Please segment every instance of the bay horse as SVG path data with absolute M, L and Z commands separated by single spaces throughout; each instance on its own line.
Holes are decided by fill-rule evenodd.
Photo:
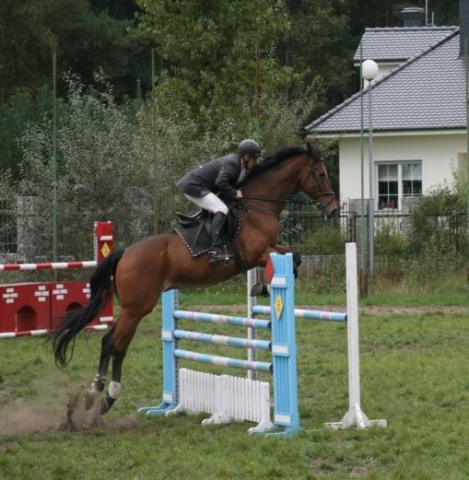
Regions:
M 174 231 L 145 238 L 122 251 L 114 251 L 100 263 L 90 279 L 91 293 L 89 304 L 66 314 L 61 325 L 52 333 L 53 348 L 56 365 L 64 368 L 72 358 L 66 354 L 68 347 L 75 338 L 99 313 L 115 291 L 120 305 L 120 312 L 112 327 L 103 336 L 97 374 L 92 382 L 85 399 L 86 408 L 91 408 L 98 396 L 105 388 L 107 371 L 112 358 L 112 376 L 106 396 L 100 400 L 100 415 L 107 413 L 120 394 L 122 367 L 126 353 L 141 319 L 154 309 L 163 291 L 176 288 L 204 287 L 219 283 L 236 275 L 240 270 L 234 261 L 209 264 L 209 254 L 193 257 L 179 236 Z M 237 204 L 241 221 L 241 227 L 234 241 L 246 269 L 265 266 L 271 252 L 285 253 L 288 249 L 277 244 L 279 229 L 279 215 L 294 192 L 303 192 L 312 198 L 325 216 L 331 216 L 339 210 L 325 166 L 316 148 L 307 142 L 307 147 L 288 147 L 271 155 L 256 165 L 237 188 L 241 189 L 244 198 Z

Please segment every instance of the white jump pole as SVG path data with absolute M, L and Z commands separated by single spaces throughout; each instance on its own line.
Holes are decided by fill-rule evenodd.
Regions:
M 356 243 L 346 243 L 346 279 L 347 301 L 347 327 L 348 349 L 348 360 L 349 406 L 348 410 L 340 422 L 326 423 L 325 426 L 335 430 L 340 430 L 353 427 L 364 429 L 373 426 L 387 427 L 387 420 L 369 420 L 361 408 L 360 393 L 360 376 L 359 353 L 359 330 L 358 321 L 359 317 L 358 304 L 357 254 Z

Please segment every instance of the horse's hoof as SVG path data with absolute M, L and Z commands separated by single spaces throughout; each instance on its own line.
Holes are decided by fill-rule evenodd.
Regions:
M 293 262 L 296 267 L 299 267 L 302 263 L 302 259 L 301 254 L 300 254 L 297 252 L 293 252 Z
M 251 297 L 256 297 L 262 295 L 263 285 L 262 283 L 257 281 L 253 286 L 251 289 L 250 294 Z
M 89 391 L 86 393 L 85 400 L 85 408 L 86 410 L 90 410 L 94 404 L 98 395 L 96 391 Z
M 253 286 L 251 290 L 250 295 L 251 297 L 264 296 L 268 296 L 269 292 L 266 285 L 265 285 L 260 282 L 256 282 Z
M 111 408 L 115 401 L 116 400 L 112 398 L 107 395 L 106 397 L 101 400 L 100 412 L 102 416 L 103 415 L 106 414 Z

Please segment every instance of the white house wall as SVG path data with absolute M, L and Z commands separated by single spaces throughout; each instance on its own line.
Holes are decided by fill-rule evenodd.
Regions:
M 387 136 L 373 135 L 373 163 L 395 161 L 422 161 L 422 190 L 425 195 L 433 187 L 442 185 L 445 180 L 449 183 L 453 183 L 454 173 L 457 168 L 458 153 L 466 152 L 466 134 L 442 134 L 438 131 L 431 134 L 396 136 Z M 340 153 L 339 167 L 340 191 L 341 201 L 361 198 L 361 154 L 360 137 L 355 138 L 341 138 L 339 147 Z M 364 136 L 364 198 L 369 198 L 369 172 L 368 137 Z M 374 176 L 374 184 L 376 189 L 376 180 Z

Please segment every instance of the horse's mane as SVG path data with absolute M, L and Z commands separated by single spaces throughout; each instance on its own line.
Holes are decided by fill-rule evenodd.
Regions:
M 268 156 L 256 165 L 252 169 L 239 185 L 241 186 L 246 184 L 248 182 L 253 178 L 271 169 L 285 161 L 291 158 L 307 152 L 307 150 L 303 147 L 295 146 L 291 146 L 275 152 Z

